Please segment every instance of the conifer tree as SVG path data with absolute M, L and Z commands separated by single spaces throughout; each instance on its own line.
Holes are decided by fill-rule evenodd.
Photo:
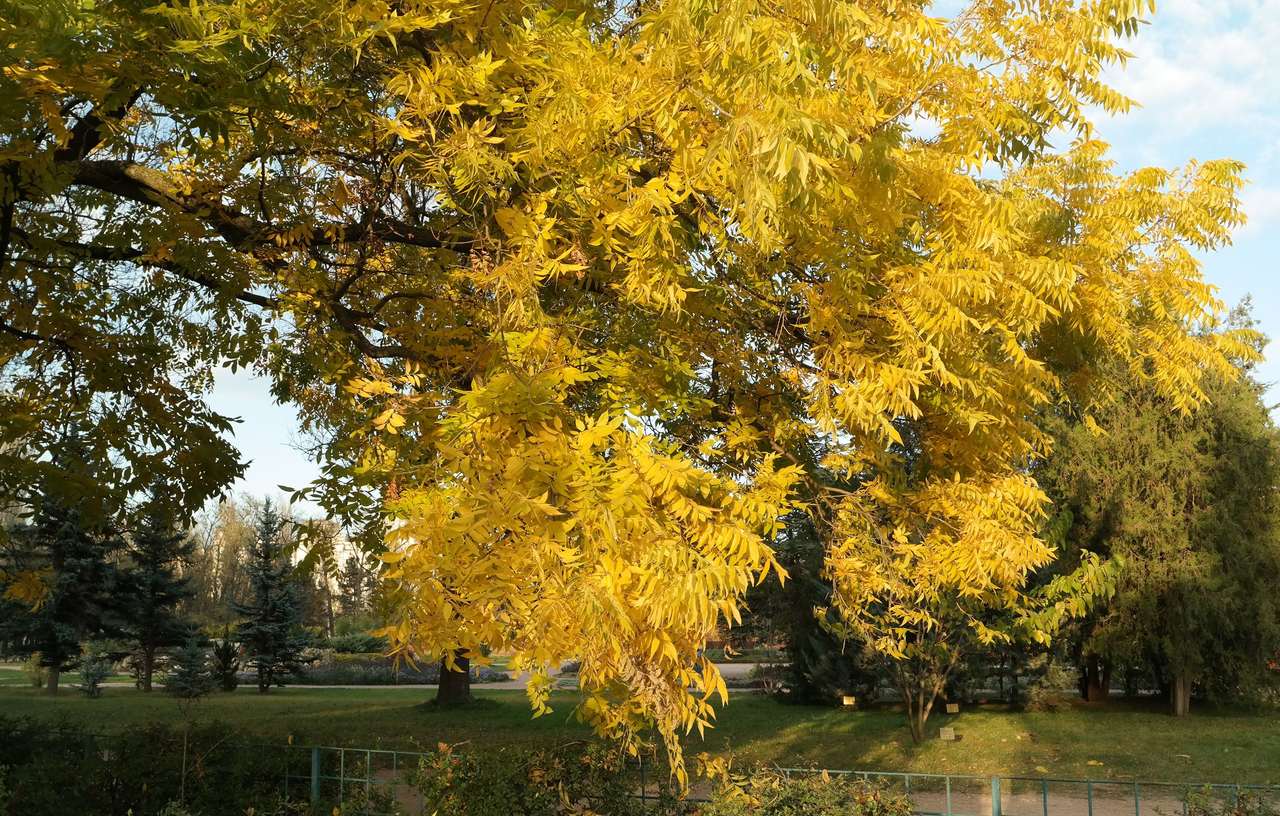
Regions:
M 234 691 L 238 685 L 238 673 L 241 667 L 240 654 L 240 646 L 232 637 L 229 627 L 224 627 L 223 638 L 215 642 L 212 653 L 213 673 L 222 691 Z
M 259 511 L 255 537 L 250 549 L 246 570 L 249 578 L 249 600 L 235 606 L 236 613 L 244 618 L 237 630 L 237 639 L 245 649 L 248 664 L 257 672 L 259 693 L 265 693 L 274 685 L 283 685 L 283 675 L 300 669 L 300 657 L 306 641 L 300 633 L 302 610 L 302 599 L 290 565 L 282 555 L 284 522 L 268 499 Z
M 1058 506 L 1066 563 L 1091 553 L 1120 563 L 1114 597 L 1075 627 L 1073 642 L 1087 699 L 1106 698 L 1112 669 L 1136 669 L 1154 678 L 1166 691 L 1173 715 L 1188 714 L 1193 691 L 1221 699 L 1239 697 L 1275 681 L 1266 664 L 1280 647 L 1280 606 L 1275 589 L 1280 581 L 1280 435 L 1263 398 L 1263 388 L 1246 368 L 1236 380 L 1210 382 L 1211 404 L 1190 418 L 1177 415 L 1164 399 L 1139 383 L 1096 418 L 1100 433 L 1080 423 L 1057 425 L 1058 451 L 1039 475 Z
M 131 569 L 129 575 L 131 606 L 127 634 L 136 645 L 140 659 L 140 680 L 143 691 L 151 691 L 158 649 L 183 643 L 190 631 L 190 625 L 179 612 L 179 605 L 192 595 L 189 579 L 181 574 L 180 569 L 194 554 L 195 542 L 178 528 L 173 518 L 157 495 L 153 496 L 134 533 L 129 550 Z
M 57 694 L 61 674 L 80 663 L 83 643 L 90 639 L 118 636 L 123 630 L 127 594 L 123 576 L 115 560 L 125 543 L 104 514 L 70 501 L 64 484 L 44 484 L 30 523 L 11 529 L 12 557 L 22 567 L 41 578 L 41 600 L 35 605 L 11 604 L 0 619 L 0 639 L 9 653 L 21 656 L 39 655 L 39 664 L 47 669 L 46 688 L 50 694 Z M 63 454 L 61 465 L 72 473 L 80 460 L 72 444 Z
M 215 679 L 211 673 L 208 656 L 197 635 L 191 631 L 180 649 L 174 653 L 171 667 L 165 682 L 165 688 L 168 693 L 183 700 L 192 701 L 204 696 L 215 688 Z

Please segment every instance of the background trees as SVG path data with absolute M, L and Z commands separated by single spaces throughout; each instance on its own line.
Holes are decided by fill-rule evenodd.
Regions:
M 1262 399 L 1262 387 L 1245 374 L 1239 379 L 1211 383 L 1211 403 L 1191 417 L 1179 416 L 1163 398 L 1138 384 L 1098 415 L 1096 429 L 1081 423 L 1057 423 L 1059 445 L 1041 474 L 1067 524 L 1063 539 L 1068 559 L 1090 551 L 1121 563 L 1114 598 L 1087 618 L 1075 640 L 1090 700 L 1105 696 L 1108 677 L 1137 670 L 1167 688 L 1174 714 L 1187 714 L 1193 688 L 1228 698 L 1266 681 L 1268 659 L 1280 646 L 1280 605 L 1272 588 L 1280 578 L 1280 529 L 1277 525 L 1277 489 L 1280 485 L 1280 438 Z

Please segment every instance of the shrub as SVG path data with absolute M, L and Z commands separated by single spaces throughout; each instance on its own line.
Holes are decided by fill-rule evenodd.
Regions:
M 385 637 L 364 633 L 354 633 L 356 634 L 341 635 L 330 638 L 327 642 L 327 647 L 336 653 L 371 653 L 386 654 L 390 648 L 390 644 Z
M 90 698 L 99 698 L 102 692 L 101 683 L 111 674 L 111 661 L 101 652 L 94 648 L 82 658 L 79 670 L 81 684 L 77 687 Z
M 238 676 L 241 666 L 239 645 L 230 636 L 230 631 L 228 627 L 224 629 L 222 640 L 215 640 L 211 655 L 211 668 L 212 674 L 218 685 L 224 691 L 233 691 L 237 688 L 239 680 Z
M 744 778 L 732 778 L 722 775 L 720 785 L 709 803 L 699 811 L 699 816 L 911 816 L 912 806 L 908 797 L 890 793 L 872 784 L 846 776 L 832 778 L 822 774 L 789 778 L 775 772 L 763 771 Z
M 552 816 L 563 813 L 596 813 L 614 816 L 637 816 L 646 813 L 626 782 L 624 761 L 618 752 L 601 746 L 576 744 L 553 749 L 518 750 L 510 749 L 484 753 L 455 752 L 445 745 L 424 757 L 410 778 L 423 797 L 425 813 L 435 812 L 452 816 Z
M 0 813 L 25 816 L 32 813 L 44 816 L 127 816 L 151 816 L 172 802 L 185 800 L 185 808 L 194 815 L 242 814 L 251 809 L 260 816 L 277 812 L 288 755 L 278 747 L 252 745 L 244 734 L 219 723 L 196 726 L 188 734 L 187 774 L 183 783 L 183 732 L 157 725 L 130 728 L 110 737 L 96 735 L 68 722 L 54 725 L 44 721 L 0 717 L 0 767 L 6 767 L 7 807 L 0 807 Z
M 1063 690 L 1072 688 L 1076 678 L 1075 672 L 1063 663 L 1046 656 L 1040 656 L 1030 665 L 1033 671 L 1039 672 L 1039 676 L 1027 687 L 1027 698 L 1026 709 L 1033 711 L 1056 711 L 1068 705 L 1063 695 Z
M 1185 816 L 1280 816 L 1280 808 L 1263 797 L 1251 792 L 1243 792 L 1225 799 L 1207 788 L 1201 791 L 1194 791 L 1187 796 L 1186 801 Z
M 397 669 L 394 659 L 381 654 L 331 653 L 323 653 L 306 669 L 299 675 L 300 683 L 326 685 L 377 685 L 406 684 L 434 684 L 439 682 L 439 665 L 435 663 L 419 663 L 415 665 L 402 661 Z M 483 683 L 508 681 L 511 677 L 507 673 L 495 670 L 489 667 L 473 666 L 471 672 L 473 682 Z

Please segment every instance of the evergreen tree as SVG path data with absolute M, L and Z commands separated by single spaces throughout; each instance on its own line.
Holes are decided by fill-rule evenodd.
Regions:
M 221 689 L 228 692 L 233 691 L 237 688 L 239 680 L 238 675 L 241 666 L 240 657 L 240 647 L 231 636 L 230 629 L 225 627 L 222 640 L 215 642 L 212 653 L 212 663 L 213 673 Z
M 1238 380 L 1211 384 L 1211 402 L 1192 416 L 1180 416 L 1167 402 L 1139 384 L 1097 416 L 1102 433 L 1064 423 L 1056 429 L 1055 455 L 1037 477 L 1048 487 L 1058 509 L 1067 558 L 1085 551 L 1116 559 L 1121 565 L 1113 599 L 1083 620 L 1074 632 L 1075 654 L 1082 671 L 1082 690 L 1090 700 L 1106 698 L 1112 669 L 1148 673 L 1166 690 L 1174 715 L 1187 714 L 1193 689 L 1218 697 L 1237 697 L 1270 680 L 1266 662 L 1280 649 L 1280 602 L 1274 588 L 1280 585 L 1280 435 L 1262 399 L 1262 387 L 1247 374 Z
M 31 521 L 10 530 L 11 557 L 24 568 L 42 576 L 44 591 L 42 601 L 35 606 L 11 602 L 0 617 L 0 640 L 8 653 L 19 656 L 39 655 L 39 664 L 46 669 L 46 688 L 50 694 L 57 694 L 61 673 L 75 667 L 81 659 L 83 642 L 92 639 L 115 637 L 123 633 L 128 594 L 125 579 L 115 560 L 125 544 L 104 514 L 70 501 L 64 485 L 46 485 L 42 490 Z M 66 458 L 75 461 L 74 451 Z
M 861 641 L 845 632 L 830 611 L 832 587 L 822 574 L 824 548 L 811 519 L 804 513 L 792 513 L 775 544 L 780 562 L 790 575 L 786 585 L 776 588 L 775 615 L 786 628 L 786 645 L 790 674 L 790 695 L 799 703 L 832 703 L 848 693 L 863 702 L 874 696 L 877 683 L 876 673 L 864 656 Z
M 205 648 L 196 634 L 190 633 L 182 646 L 174 653 L 164 687 L 168 693 L 183 700 L 193 701 L 206 695 L 214 689 L 216 681 L 211 671 Z
M 259 693 L 265 693 L 274 685 L 283 685 L 283 675 L 300 669 L 300 654 L 307 640 L 300 632 L 302 613 L 302 599 L 290 565 L 282 554 L 284 522 L 269 500 L 264 502 L 258 516 L 255 538 L 252 543 L 246 568 L 249 581 L 249 601 L 235 605 L 235 612 L 245 619 L 237 629 L 237 640 L 244 646 L 248 664 L 257 672 Z
M 130 578 L 131 609 L 127 635 L 136 645 L 140 662 L 140 680 L 143 691 L 151 691 L 158 650 L 183 643 L 190 633 L 190 624 L 179 612 L 179 605 L 193 595 L 189 579 L 179 573 L 183 565 L 189 563 L 194 553 L 195 542 L 179 529 L 158 496 L 154 495 L 133 535 L 129 552 L 131 565 Z

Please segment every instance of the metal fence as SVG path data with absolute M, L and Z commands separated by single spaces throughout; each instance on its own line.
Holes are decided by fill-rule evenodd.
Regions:
M 1188 816 L 1189 801 L 1196 796 L 1223 805 L 1237 805 L 1242 795 L 1254 796 L 1280 810 L 1280 786 L 1212 783 L 1207 784 L 939 774 L 778 767 L 777 771 L 789 778 L 825 774 L 834 777 L 854 776 L 889 792 L 909 797 L 918 816 Z M 308 799 L 315 805 L 323 807 L 353 803 L 369 814 L 426 814 L 427 804 L 417 782 L 429 753 L 368 749 L 290 746 L 285 783 L 286 797 Z M 665 801 L 653 769 L 638 763 L 625 783 L 633 786 L 635 796 L 643 801 Z M 706 791 L 695 788 L 684 801 L 692 805 L 705 800 Z

